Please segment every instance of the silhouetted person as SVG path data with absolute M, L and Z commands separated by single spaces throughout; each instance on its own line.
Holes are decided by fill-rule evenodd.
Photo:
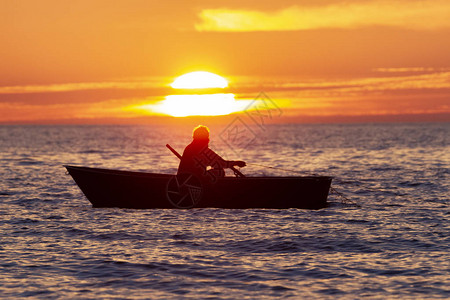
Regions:
M 190 173 L 201 177 L 202 176 L 209 175 L 214 178 L 217 177 L 224 177 L 225 175 L 224 168 L 230 168 L 236 166 L 243 167 L 247 164 L 243 161 L 227 161 L 225 160 L 208 147 L 209 143 L 209 130 L 206 126 L 198 125 L 193 132 L 193 141 L 185 148 L 178 169 L 178 174 L 185 173 Z M 211 169 L 207 171 L 207 167 L 211 167 Z

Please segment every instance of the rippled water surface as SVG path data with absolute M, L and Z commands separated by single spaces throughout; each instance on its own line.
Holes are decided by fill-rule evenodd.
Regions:
M 319 210 L 269 210 L 265 209 L 233 210 L 216 209 L 158 210 L 93 209 L 63 167 L 64 164 L 170 173 L 176 172 L 178 161 L 164 146 L 168 142 L 180 151 L 190 140 L 190 128 L 138 126 L 0 126 L 0 230 L 0 296 L 6 298 L 28 297 L 49 299 L 58 298 L 96 299 L 101 298 L 217 298 L 222 299 L 307 298 L 334 299 L 338 298 L 429 299 L 450 297 L 449 213 L 450 123 L 441 124 L 281 125 L 271 126 L 245 149 L 232 148 L 217 137 L 223 128 L 212 128 L 212 147 L 229 159 L 243 159 L 250 164 L 241 170 L 248 175 L 293 175 L 278 168 L 294 170 L 306 175 L 310 173 L 335 176 L 329 207 Z

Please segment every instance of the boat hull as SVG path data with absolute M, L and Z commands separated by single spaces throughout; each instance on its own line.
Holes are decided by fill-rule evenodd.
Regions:
M 232 177 L 218 178 L 214 180 L 203 180 L 189 186 L 183 197 L 182 180 L 174 175 L 153 173 L 124 171 L 73 166 L 65 166 L 67 170 L 84 194 L 94 207 L 112 207 L 142 209 L 159 208 L 177 208 L 208 207 L 237 209 L 256 208 L 297 208 L 318 209 L 326 207 L 328 194 L 332 178 L 323 176 L 295 177 L 250 177 L 240 178 Z M 189 195 L 196 200 L 188 201 Z M 192 197 L 191 191 L 196 191 Z M 185 194 L 189 194 L 187 199 Z

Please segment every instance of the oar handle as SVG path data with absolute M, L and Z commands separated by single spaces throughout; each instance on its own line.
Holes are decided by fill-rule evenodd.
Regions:
M 166 144 L 166 147 L 176 156 L 181 160 L 182 158 L 182 156 L 173 148 L 168 144 Z M 243 174 L 233 166 L 230 167 L 230 169 L 237 175 L 235 176 L 244 177 L 246 176 Z
M 245 175 L 238 170 L 233 166 L 231 166 L 230 169 L 233 170 L 234 173 L 240 177 L 246 177 Z
M 173 148 L 168 144 L 166 144 L 166 147 L 176 156 L 181 160 L 182 156 Z

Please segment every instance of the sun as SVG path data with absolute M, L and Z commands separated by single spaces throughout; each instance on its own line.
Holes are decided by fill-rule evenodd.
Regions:
M 227 115 L 245 110 L 253 100 L 236 100 L 234 93 L 225 93 L 216 91 L 212 92 L 211 89 L 222 89 L 228 87 L 228 83 L 226 79 L 216 74 L 203 71 L 197 71 L 182 75 L 176 78 L 170 86 L 175 89 L 195 89 L 195 91 L 188 91 L 173 95 L 166 95 L 164 99 L 154 104 L 145 104 L 134 107 L 134 109 L 148 111 L 154 113 L 173 116 L 174 117 L 203 116 L 212 116 Z
M 198 71 L 192 72 L 177 77 L 171 85 L 172 88 L 179 89 L 197 89 L 218 88 L 224 88 L 228 87 L 228 83 L 226 79 L 216 74 L 204 71 Z

